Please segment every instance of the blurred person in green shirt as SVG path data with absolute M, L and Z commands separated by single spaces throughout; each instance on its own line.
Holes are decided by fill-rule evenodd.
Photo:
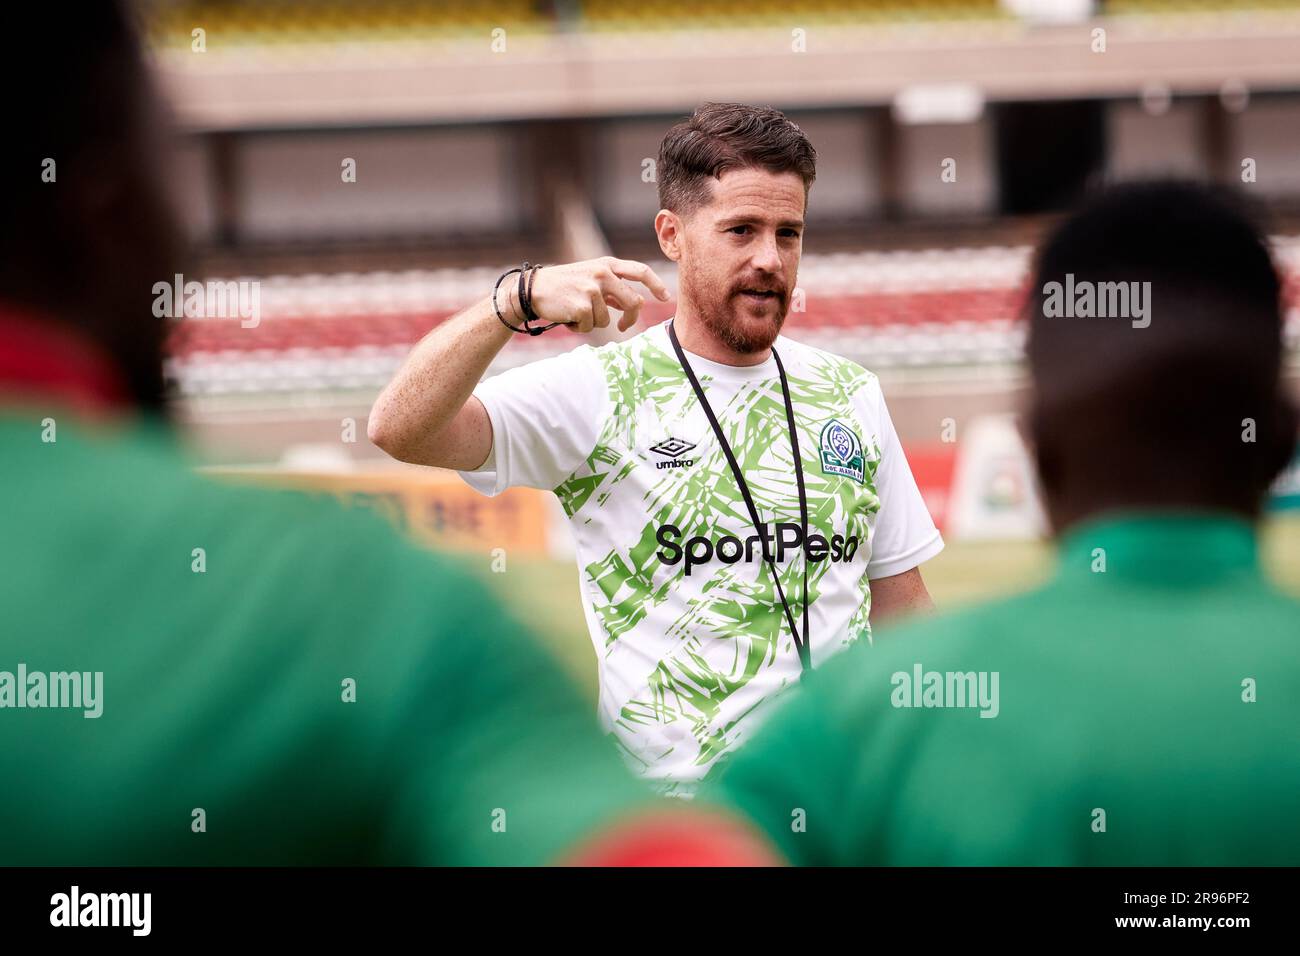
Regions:
M 846 654 L 797 688 L 767 729 L 725 767 L 711 794 L 748 814 L 795 863 L 830 865 L 1296 865 L 1300 855 L 1300 604 L 1275 590 L 1259 568 L 1256 528 L 1270 485 L 1296 445 L 1297 414 L 1283 387 L 1281 287 L 1263 236 L 1239 202 L 1225 193 L 1175 182 L 1114 187 L 1058 228 L 1041 249 L 1027 307 L 1032 394 L 1025 423 L 1058 551 L 1055 578 L 1031 593 L 907 625 Z
M 167 175 L 161 113 L 126 18 L 115 4 L 94 3 L 68 17 L 57 5 L 26 11 L 45 26 L 26 38 L 40 52 L 40 82 L 23 82 L 21 60 L 7 59 L 5 88 L 13 92 L 0 224 L 0 530 L 0 865 L 719 863 L 763 862 L 772 858 L 749 831 L 723 815 L 663 807 L 626 774 L 586 703 L 488 592 L 446 558 L 416 551 L 371 517 L 301 495 L 218 486 L 192 474 L 167 426 L 162 347 L 167 321 L 152 314 L 152 286 L 180 271 L 177 234 L 162 187 Z

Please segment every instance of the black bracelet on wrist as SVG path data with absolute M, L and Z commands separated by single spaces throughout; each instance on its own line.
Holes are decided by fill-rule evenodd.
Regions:
M 529 333 L 528 329 L 513 325 L 506 320 L 498 305 L 497 298 L 501 284 L 505 278 L 514 273 L 522 270 L 512 269 L 503 274 L 498 279 L 494 287 L 492 298 L 492 302 L 496 315 L 501 323 L 510 330 L 517 333 Z
M 561 324 L 556 322 L 538 326 L 532 323 L 545 321 L 535 312 L 532 303 L 532 293 L 537 272 L 543 267 L 539 264 L 531 264 L 525 260 L 521 268 L 511 269 L 498 278 L 493 294 L 493 305 L 499 320 L 508 328 L 521 334 L 538 335 Z M 523 315 L 523 327 L 510 324 L 501 312 L 497 303 L 497 291 L 505 278 L 518 272 L 520 276 L 518 287 L 519 310 Z
M 528 304 L 527 313 L 533 321 L 543 321 L 533 308 L 533 288 L 537 273 L 544 267 L 540 264 L 535 264 L 532 269 L 527 286 Z M 539 328 L 535 334 L 539 334 L 563 324 L 559 322 L 551 322 Z
M 523 325 L 529 334 L 534 334 L 531 325 L 532 316 L 526 293 L 526 281 L 530 265 L 529 261 L 524 261 L 519 271 L 518 296 L 520 311 L 523 315 Z
M 532 305 L 532 295 L 535 278 L 537 273 L 541 268 L 540 264 L 534 264 L 529 270 L 529 264 L 525 261 L 524 266 L 526 273 L 521 273 L 520 282 L 520 295 L 521 307 L 526 317 L 525 326 L 528 326 L 530 321 L 540 321 L 540 317 L 536 313 Z

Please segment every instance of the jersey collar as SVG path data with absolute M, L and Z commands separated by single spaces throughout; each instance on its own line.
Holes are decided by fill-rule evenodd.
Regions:
M 1099 579 L 1194 587 L 1233 572 L 1252 572 L 1258 569 L 1258 547 L 1256 529 L 1246 518 L 1222 512 L 1169 511 L 1110 514 L 1086 521 L 1068 530 L 1060 539 L 1060 574 L 1073 578 L 1082 571 L 1095 573 Z
M 691 365 L 699 375 L 716 380 L 736 382 L 747 382 L 764 381 L 778 377 L 775 359 L 770 354 L 764 362 L 750 366 L 733 366 L 709 360 L 684 348 Z M 671 356 L 673 351 L 668 335 L 668 320 L 658 325 L 658 332 L 662 342 L 662 346 Z M 774 348 L 782 346 L 783 340 L 779 335 L 774 344 Z
M 0 405 L 54 400 L 84 414 L 102 414 L 124 409 L 131 404 L 122 377 L 107 355 L 81 334 L 47 316 L 0 302 Z

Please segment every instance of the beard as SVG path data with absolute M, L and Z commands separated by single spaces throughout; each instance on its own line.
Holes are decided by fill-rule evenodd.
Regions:
M 701 323 L 718 342 L 736 353 L 746 355 L 758 353 L 770 349 L 782 329 L 789 307 L 788 291 L 778 277 L 754 277 L 738 280 L 725 287 L 706 281 L 693 270 L 679 268 L 679 280 L 682 290 L 694 305 Z M 776 294 L 764 300 L 744 295 L 745 289 L 769 291 Z

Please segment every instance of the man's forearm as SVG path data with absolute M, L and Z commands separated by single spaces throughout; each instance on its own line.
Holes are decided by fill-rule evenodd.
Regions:
M 399 370 L 377 399 L 371 411 L 368 426 L 370 441 L 391 455 L 405 461 L 430 464 L 441 463 L 446 428 L 463 408 L 489 365 L 513 334 L 498 320 L 490 298 L 485 298 L 437 326 L 416 345 Z M 519 322 L 514 291 L 501 290 L 499 302 L 508 321 Z M 467 465 L 475 468 L 481 461 Z
M 869 622 L 873 630 L 883 623 L 888 623 L 897 618 L 912 614 L 933 612 L 935 607 L 918 567 L 889 577 L 873 579 L 870 583 L 872 603 L 869 614 Z
M 418 343 L 394 378 L 375 401 L 368 423 L 369 440 L 394 457 L 409 462 L 467 470 L 477 470 L 491 453 L 493 439 L 491 422 L 481 403 L 471 398 L 475 385 L 512 334 L 498 318 L 490 296 L 441 324 Z M 660 301 L 667 301 L 670 294 L 657 275 L 642 262 L 606 257 L 542 269 L 529 277 L 530 309 L 549 323 L 564 324 L 581 335 L 610 325 L 609 308 L 621 310 L 620 331 L 633 327 L 645 300 L 625 280 L 637 281 L 649 288 Z M 516 327 L 524 322 L 516 283 L 504 283 L 497 298 L 505 319 Z

